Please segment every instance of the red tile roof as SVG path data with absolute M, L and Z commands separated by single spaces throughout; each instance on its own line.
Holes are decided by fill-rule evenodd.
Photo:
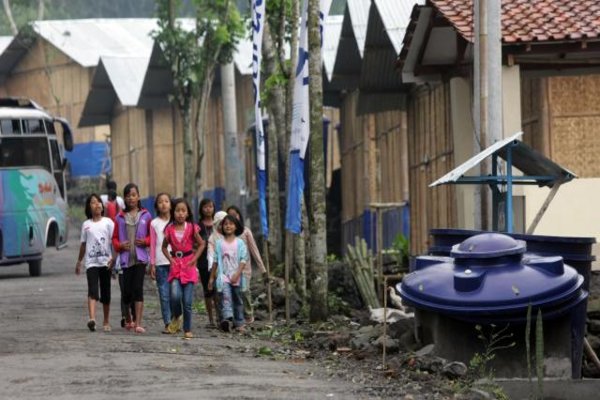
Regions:
M 572 40 L 597 39 L 600 35 L 600 0 L 502 0 L 502 34 L 504 43 L 557 41 Z M 428 0 L 431 4 L 439 10 L 466 40 L 473 42 L 474 38 L 473 19 L 473 0 Z

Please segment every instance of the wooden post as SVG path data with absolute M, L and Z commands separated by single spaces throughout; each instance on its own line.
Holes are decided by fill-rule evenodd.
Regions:
M 562 183 L 561 181 L 556 181 L 553 186 L 541 208 L 539 210 L 534 219 L 527 230 L 526 234 L 532 234 L 549 206 L 555 195 Z
M 384 277 L 383 297 L 384 309 L 384 314 L 383 337 L 383 357 L 382 365 L 383 371 L 387 370 L 386 361 L 386 357 L 387 335 L 387 277 Z
M 377 290 L 378 296 L 380 299 L 382 295 L 383 275 L 383 257 L 382 253 L 383 247 L 383 242 L 382 238 L 383 234 L 382 219 L 382 210 L 379 206 L 376 209 L 377 238 L 376 236 L 377 260 Z
M 382 296 L 383 276 L 383 231 L 382 210 L 387 209 L 405 206 L 407 202 L 399 202 L 397 203 L 370 203 L 369 206 L 371 209 L 375 209 L 376 215 L 377 232 L 376 235 L 377 267 L 377 291 L 378 297 L 380 300 Z
M 285 293 L 285 312 L 286 324 L 290 324 L 290 315 L 289 292 L 289 277 L 291 265 L 293 261 L 293 256 L 292 251 L 286 251 L 285 258 L 284 271 Z M 288 242 L 292 243 L 293 238 L 293 234 L 286 230 L 286 248 L 287 250 Z
M 263 244 L 263 252 L 265 260 L 265 265 L 267 273 L 267 283 L 266 281 L 267 289 L 267 299 L 269 318 L 269 322 L 271 323 L 273 322 L 272 311 L 272 304 L 271 285 L 270 258 L 269 256 L 268 241 L 264 239 Z

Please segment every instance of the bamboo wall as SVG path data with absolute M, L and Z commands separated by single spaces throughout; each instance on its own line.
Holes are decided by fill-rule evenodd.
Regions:
M 74 143 L 81 143 L 93 141 L 104 141 L 109 131 L 107 126 L 87 128 L 77 128 L 90 87 L 93 68 L 85 68 L 75 62 L 45 40 L 39 38 L 30 50 L 16 66 L 4 85 L 6 95 L 10 96 L 31 98 L 54 115 L 61 116 L 69 121 L 74 130 Z
M 435 86 L 421 85 L 411 94 L 408 104 L 408 146 L 410 185 L 410 250 L 412 255 L 425 254 L 429 246 L 429 230 L 433 228 L 450 228 L 456 226 L 457 216 L 454 189 L 453 185 L 442 185 L 430 189 L 429 184 L 433 182 L 454 168 L 453 142 L 450 117 L 450 87 L 449 82 Z
M 522 112 L 525 132 L 524 140 L 538 150 L 560 165 L 576 173 L 581 178 L 600 177 L 600 164 L 597 160 L 600 149 L 600 104 L 597 100 L 600 96 L 600 75 L 580 75 L 578 76 L 560 76 L 541 78 L 531 78 L 526 76 L 522 78 Z
M 183 149 L 183 129 L 178 110 L 171 107 L 152 110 L 145 110 L 129 107 L 116 107 L 113 113 L 111 142 L 112 142 L 113 175 L 120 188 L 130 181 L 139 184 L 141 198 L 152 197 L 160 192 L 167 192 L 174 196 L 183 196 L 184 174 L 194 172 L 184 170 Z M 206 132 L 202 176 L 203 190 L 208 191 L 225 187 L 225 167 L 223 120 L 223 111 L 219 90 L 214 90 L 210 100 L 206 122 Z
M 373 232 L 374 226 L 371 220 L 370 203 L 391 202 L 398 203 L 408 200 L 408 173 L 402 165 L 408 165 L 407 146 L 407 121 L 406 112 L 401 110 L 382 112 L 358 116 L 355 111 L 359 92 L 352 92 L 344 98 L 340 109 L 341 135 L 342 203 L 342 233 L 344 248 L 346 243 L 353 243 L 355 234 L 366 238 L 368 242 L 374 238 Z M 402 227 L 398 226 L 390 231 L 399 232 Z

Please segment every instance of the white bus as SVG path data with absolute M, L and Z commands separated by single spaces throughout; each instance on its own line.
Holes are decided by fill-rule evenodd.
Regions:
M 45 247 L 52 246 L 59 248 L 65 245 L 68 233 L 67 212 L 67 197 L 65 177 L 66 161 L 63 150 L 71 151 L 73 146 L 72 134 L 68 123 L 64 119 L 52 117 L 31 100 L 19 98 L 0 98 L 0 266 L 28 263 L 30 276 L 41 276 L 42 260 Z M 62 144 L 57 138 L 62 134 Z

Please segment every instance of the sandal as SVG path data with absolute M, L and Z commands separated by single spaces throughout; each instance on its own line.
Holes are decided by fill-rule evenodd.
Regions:
M 142 334 L 146 332 L 145 328 L 144 328 L 141 326 L 136 326 L 135 329 L 135 333 L 138 334 Z
M 112 330 L 110 325 L 108 324 L 103 326 L 103 331 L 106 332 L 111 332 L 111 330 Z
M 193 338 L 193 333 L 190 331 L 184 333 L 184 339 L 189 339 Z
M 128 331 L 135 330 L 136 326 L 134 322 L 126 322 L 125 325 L 125 329 Z
M 88 329 L 93 332 L 94 331 L 96 330 L 96 324 L 95 320 L 91 319 L 90 319 L 87 324 Z

